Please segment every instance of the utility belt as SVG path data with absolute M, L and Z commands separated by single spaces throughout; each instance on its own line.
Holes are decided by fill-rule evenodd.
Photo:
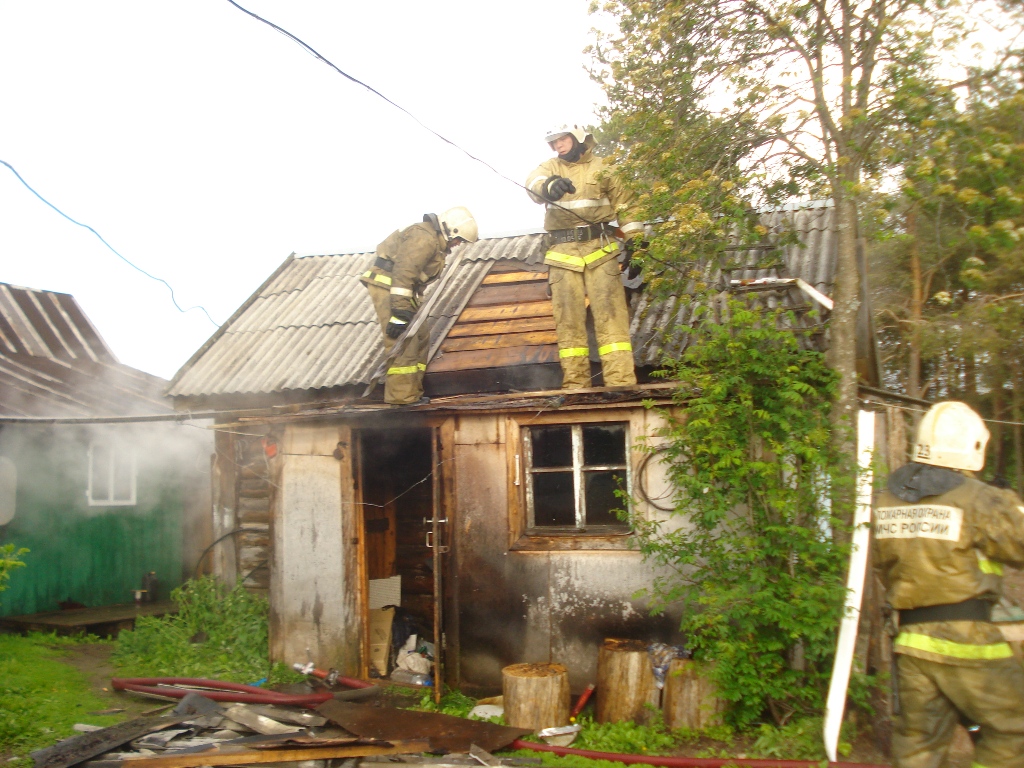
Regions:
M 617 228 L 606 222 L 565 229 L 551 230 L 549 234 L 555 244 L 571 242 L 586 242 L 597 239 L 606 234 L 614 236 Z
M 901 628 L 908 625 L 930 622 L 951 621 L 979 621 L 990 622 L 993 605 L 990 601 L 977 598 L 973 598 L 962 602 L 951 604 L 942 604 L 899 611 L 899 624 Z

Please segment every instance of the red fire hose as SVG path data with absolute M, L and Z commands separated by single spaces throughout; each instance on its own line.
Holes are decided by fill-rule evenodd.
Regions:
M 288 705 L 313 708 L 335 697 L 334 693 L 286 694 L 248 685 L 198 678 L 113 678 L 111 682 L 114 690 L 123 690 L 171 698 L 182 698 L 189 693 L 196 692 L 213 701 Z M 350 688 L 372 688 L 372 683 L 353 678 L 338 677 L 338 682 Z
M 553 753 L 564 756 L 579 756 L 592 759 L 653 766 L 660 766 L 664 768 L 724 768 L 728 766 L 745 766 L 749 768 L 817 768 L 822 765 L 822 761 L 762 759 L 736 758 L 701 758 L 639 755 L 611 753 L 539 744 L 518 739 L 509 746 L 514 749 L 526 749 Z M 887 768 L 889 767 L 862 763 L 832 762 L 827 764 L 831 768 Z

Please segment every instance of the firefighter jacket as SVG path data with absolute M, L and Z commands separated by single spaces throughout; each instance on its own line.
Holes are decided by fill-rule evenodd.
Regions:
M 535 202 L 546 204 L 544 228 L 551 233 L 572 231 L 590 225 L 618 221 L 622 234 L 627 238 L 643 233 L 643 223 L 638 221 L 631 193 L 615 175 L 606 160 L 594 155 L 591 144 L 589 138 L 587 147 L 576 163 L 557 157 L 547 160 L 529 175 L 526 185 L 530 196 Z M 593 268 L 616 256 L 619 249 L 618 242 L 608 234 L 599 234 L 594 237 L 552 244 L 546 255 L 545 264 L 578 272 Z M 553 175 L 570 179 L 576 191 L 565 195 L 554 202 L 545 197 L 546 184 Z
M 447 240 L 441 232 L 435 215 L 428 214 L 422 223 L 414 224 L 391 234 L 377 247 L 375 264 L 359 278 L 365 283 L 389 289 L 392 311 L 414 312 L 424 287 L 438 277 L 444 268 L 446 255 L 448 251 Z
M 873 528 L 876 568 L 887 591 L 887 602 L 900 612 L 932 606 L 957 604 L 975 599 L 995 603 L 1001 597 L 1003 564 L 1018 568 L 1024 566 L 1024 505 L 1014 492 L 995 488 L 951 469 L 912 463 L 891 474 L 887 488 L 876 500 Z M 902 625 L 894 644 L 894 652 L 951 665 L 980 666 L 989 660 L 1008 658 L 1013 654 L 996 625 L 984 620 L 942 620 Z

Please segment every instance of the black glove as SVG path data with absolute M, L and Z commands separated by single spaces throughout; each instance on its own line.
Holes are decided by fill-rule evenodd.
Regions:
M 576 189 L 571 180 L 558 176 L 554 176 L 549 178 L 545 185 L 545 195 L 548 200 L 552 201 L 556 201 L 563 197 L 566 193 L 575 193 Z
M 385 329 L 385 334 L 392 339 L 397 339 L 407 328 L 414 314 L 411 310 L 392 310 L 392 316 Z

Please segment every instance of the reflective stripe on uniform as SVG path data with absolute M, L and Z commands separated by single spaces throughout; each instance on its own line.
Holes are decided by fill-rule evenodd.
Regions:
M 556 203 L 548 203 L 547 208 L 556 208 L 573 209 L 606 206 L 610 206 L 612 202 L 607 198 L 599 199 L 585 199 L 562 201 L 561 200 Z
M 611 243 L 603 247 L 582 257 L 565 254 L 555 251 L 548 251 L 545 255 L 546 259 L 571 266 L 582 268 L 599 259 L 604 257 L 618 248 L 617 243 Z
M 615 342 L 599 347 L 598 352 L 599 356 L 603 356 L 613 352 L 624 351 L 632 352 L 632 347 L 630 342 Z
M 536 188 L 539 185 L 542 189 L 543 182 L 547 180 L 548 176 L 537 176 L 528 180 L 526 184 L 528 189 L 538 194 L 540 193 L 540 189 Z
M 905 648 L 928 652 L 947 657 L 968 660 L 992 660 L 1012 657 L 1012 650 L 1007 642 L 982 645 L 965 644 L 956 642 L 908 632 L 901 632 L 894 643 L 896 648 Z
M 383 274 L 375 274 L 371 271 L 367 271 L 362 277 L 390 286 L 392 282 L 392 280 L 390 276 Z
M 410 297 L 410 298 L 414 295 L 412 290 L 396 286 L 392 286 L 390 290 L 390 294 L 393 295 L 406 297 Z
M 589 348 L 585 347 L 578 347 L 574 348 L 564 348 L 559 350 L 559 358 L 581 357 L 585 357 L 589 356 Z
M 393 316 L 389 320 L 390 324 L 400 325 L 404 325 L 409 322 Z
M 1004 571 L 1001 564 L 979 556 L 979 568 L 983 573 L 993 575 L 1002 576 Z
M 632 222 L 621 226 L 621 230 L 624 235 L 628 235 L 634 232 L 641 232 L 645 226 L 640 222 Z
M 392 367 L 387 370 L 387 375 L 407 375 L 425 371 L 427 366 L 423 363 L 415 363 L 417 364 L 406 366 Z

